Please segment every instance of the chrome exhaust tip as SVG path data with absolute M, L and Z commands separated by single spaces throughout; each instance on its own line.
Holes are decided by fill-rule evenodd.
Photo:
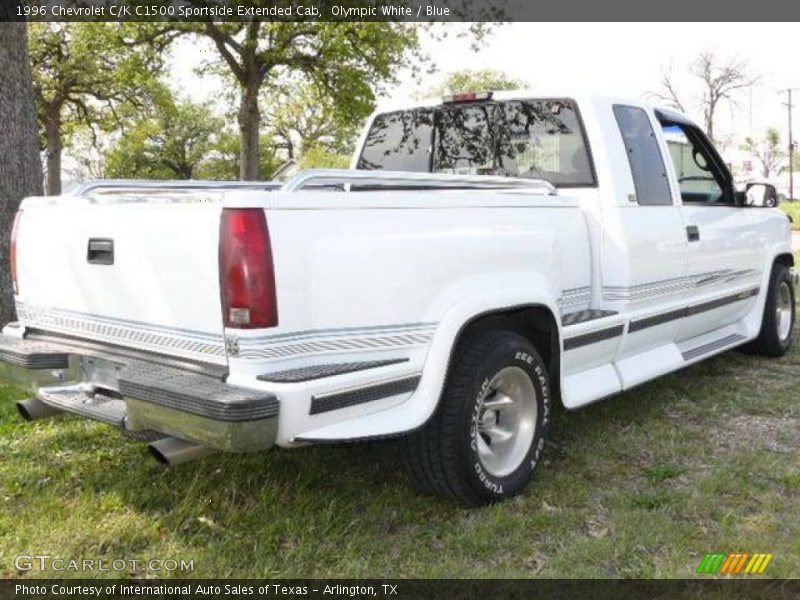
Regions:
M 26 421 L 31 422 L 46 418 L 53 417 L 62 413 L 58 410 L 34 398 L 24 400 L 16 403 L 17 410 L 22 418 Z
M 198 459 L 206 456 L 215 453 L 215 449 L 177 438 L 172 437 L 168 437 L 148 444 L 148 448 L 152 456 L 159 462 L 167 466 L 172 466 Z

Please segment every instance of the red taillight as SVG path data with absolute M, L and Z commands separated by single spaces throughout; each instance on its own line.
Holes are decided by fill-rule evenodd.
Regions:
M 224 323 L 226 327 L 244 329 L 274 327 L 278 322 L 274 269 L 268 228 L 264 211 L 256 208 L 249 209 L 223 209 L 220 230 L 220 282 Z
M 10 251 L 11 275 L 13 288 L 13 292 L 16 296 L 19 292 L 17 278 L 17 239 L 19 224 L 22 212 L 21 210 L 16 213 L 12 228 L 10 246 Z

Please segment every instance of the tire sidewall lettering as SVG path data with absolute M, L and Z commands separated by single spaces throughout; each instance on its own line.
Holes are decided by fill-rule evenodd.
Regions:
M 481 400 L 484 396 L 494 374 L 500 369 L 496 366 L 492 368 L 493 372 L 482 373 L 481 383 L 471 402 L 471 412 L 469 426 L 471 470 L 477 484 L 487 492 L 496 497 L 503 497 L 508 489 L 510 481 L 512 488 L 522 487 L 518 483 L 521 478 L 524 485 L 530 478 L 542 456 L 545 444 L 545 435 L 549 427 L 551 407 L 549 383 L 546 371 L 540 358 L 523 350 L 515 350 L 503 366 L 518 366 L 524 370 L 532 380 L 537 397 L 537 410 L 538 416 L 534 436 L 530 450 L 515 471 L 506 477 L 498 478 L 486 472 L 478 455 L 477 448 L 478 425 L 480 416 Z

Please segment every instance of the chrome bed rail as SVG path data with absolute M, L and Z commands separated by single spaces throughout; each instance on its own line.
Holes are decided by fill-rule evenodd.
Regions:
M 95 180 L 87 182 L 72 190 L 68 195 L 80 196 L 90 193 L 152 191 L 165 191 L 169 192 L 176 191 L 211 190 L 225 191 L 230 190 L 250 190 L 271 191 L 280 189 L 282 185 L 280 182 L 268 181 L 212 181 L 186 180 L 109 180 Z
M 67 194 L 77 196 L 93 194 L 132 194 L 145 192 L 237 191 L 248 190 L 294 192 L 314 188 L 321 188 L 356 184 L 378 188 L 423 189 L 462 189 L 475 190 L 486 189 L 517 190 L 548 195 L 558 195 L 557 189 L 545 180 L 476 175 L 461 175 L 392 171 L 379 171 L 331 169 L 313 169 L 298 173 L 287 182 L 263 181 L 130 180 L 96 180 L 84 183 Z
M 316 186 L 326 186 L 356 184 L 380 187 L 436 189 L 517 189 L 553 195 L 558 193 L 555 187 L 547 181 L 539 179 L 525 179 L 496 176 L 443 174 L 395 171 L 321 169 L 313 169 L 298 173 L 279 189 L 283 192 L 296 192 L 311 185 Z

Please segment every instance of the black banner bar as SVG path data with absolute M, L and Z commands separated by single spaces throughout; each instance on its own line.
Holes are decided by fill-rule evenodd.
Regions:
M 569 0 L 565 1 L 543 0 L 233 0 L 2 0 L 15 5 L 11 11 L 5 10 L 3 20 L 20 21 L 147 21 L 155 22 L 230 21 L 329 21 L 465 22 L 624 21 L 677 21 L 735 22 L 800 21 L 800 2 L 783 0 L 762 0 L 758 2 L 675 0 L 667 2 L 644 2 L 640 0 Z M 668 27 L 664 35 L 671 35 Z
M 155 600 L 190 600 L 206 598 L 248 598 L 254 600 L 281 598 L 307 599 L 344 598 L 363 600 L 372 598 L 406 600 L 421 598 L 445 598 L 449 600 L 476 598 L 481 600 L 545 598 L 549 600 L 588 598 L 592 600 L 657 599 L 679 600 L 684 598 L 743 599 L 776 599 L 791 600 L 800 598 L 800 580 L 773 580 L 748 578 L 706 579 L 699 575 L 697 579 L 673 580 L 401 580 L 385 579 L 363 580 L 184 580 L 0 580 L 0 595 L 3 599 L 28 600 L 71 600 L 89 598 Z

